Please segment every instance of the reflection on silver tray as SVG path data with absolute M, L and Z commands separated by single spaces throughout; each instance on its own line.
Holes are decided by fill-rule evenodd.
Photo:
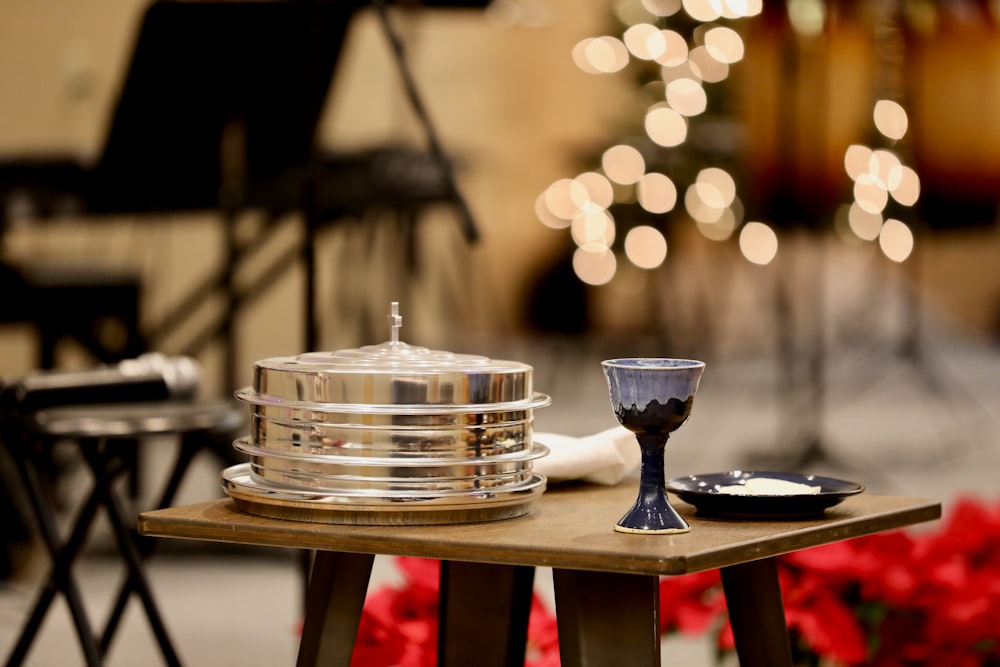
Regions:
M 274 404 L 251 404 L 252 416 L 276 422 L 313 424 L 348 427 L 355 427 L 362 423 L 365 428 L 395 428 L 485 427 L 533 420 L 533 408 L 545 405 L 521 404 L 518 408 L 493 412 L 480 410 L 470 411 L 448 409 L 444 413 L 440 409 L 417 414 L 399 414 L 389 411 L 383 413 L 357 412 L 348 413 L 336 411 L 336 406 L 324 404 L 321 410 L 303 408 L 291 401 Z
M 353 349 L 324 352 L 310 352 L 293 357 L 275 357 L 254 362 L 252 388 L 258 396 L 291 399 L 302 403 L 327 404 L 402 405 L 406 404 L 443 405 L 499 404 L 524 401 L 532 396 L 532 367 L 524 363 L 490 359 L 479 355 L 459 354 L 410 345 L 398 340 L 400 317 L 391 314 L 392 321 L 390 342 Z
M 220 476 L 223 488 L 241 510 L 251 514 L 283 519 L 333 524 L 374 525 L 418 525 L 464 523 L 512 518 L 528 513 L 531 504 L 545 491 L 546 477 L 533 473 L 526 482 L 505 488 L 458 492 L 378 494 L 307 491 L 283 488 L 257 482 L 251 476 L 248 463 L 226 468 Z
M 354 504 L 377 505 L 394 508 L 401 504 L 424 503 L 462 504 L 496 500 L 498 496 L 518 493 L 534 489 L 545 484 L 545 477 L 533 472 L 527 481 L 501 489 L 460 491 L 452 490 L 428 490 L 418 494 L 408 491 L 397 492 L 362 489 L 347 491 L 327 491 L 274 486 L 254 480 L 250 472 L 250 464 L 243 463 L 226 469 L 222 472 L 223 486 L 228 490 L 230 486 L 260 495 L 287 500 L 317 502 L 333 504 Z
M 269 419 L 254 415 L 251 421 L 250 439 L 259 446 L 274 450 L 337 456 L 450 456 L 461 457 L 502 454 L 524 450 L 531 442 L 531 419 L 516 424 L 492 426 L 466 426 L 427 428 L 393 425 L 371 426 L 361 424 L 349 425 L 333 425 Z
M 347 414 L 397 415 L 424 415 L 475 414 L 531 410 L 547 406 L 551 403 L 550 397 L 541 393 L 535 393 L 529 398 L 502 402 L 469 404 L 428 403 L 398 404 L 334 403 L 304 401 L 262 394 L 249 387 L 245 387 L 234 392 L 237 398 L 253 405 L 275 407 L 298 411 L 327 412 Z
M 254 405 L 252 420 L 299 429 L 317 425 L 330 428 L 403 431 L 440 428 L 473 430 L 488 427 L 521 427 L 533 423 L 533 413 L 528 410 L 486 413 L 473 413 L 469 419 L 450 419 L 428 422 L 412 415 L 398 415 L 390 413 L 375 415 L 363 415 L 363 422 L 358 422 L 358 414 L 344 415 L 345 420 L 341 422 L 330 419 L 338 413 L 327 412 L 317 413 L 309 413 L 308 419 L 299 419 L 296 414 L 285 412 L 283 417 L 277 414 L 268 415 L 259 405 Z M 430 416 L 442 416 L 439 412 Z
M 431 470 L 431 476 L 442 476 L 450 474 L 432 470 L 436 468 L 454 468 L 454 474 L 465 475 L 471 467 L 482 466 L 492 474 L 503 471 L 502 466 L 535 460 L 549 454 L 548 446 L 535 442 L 530 450 L 498 455 L 446 457 L 411 456 L 404 454 L 385 456 L 337 456 L 280 450 L 254 445 L 247 437 L 235 440 L 233 445 L 236 450 L 251 456 L 292 462 L 300 470 L 336 473 L 345 467 L 366 468 L 374 475 L 384 475 L 385 469 L 400 469 L 407 468 Z M 423 474 L 414 471 L 411 476 Z
M 509 473 L 487 475 L 483 474 L 461 477 L 376 477 L 361 475 L 315 474 L 263 466 L 250 462 L 251 478 L 258 483 L 305 491 L 351 492 L 361 490 L 380 493 L 391 492 L 404 492 L 415 495 L 441 491 L 469 491 L 486 489 L 495 490 L 502 487 L 512 487 L 532 481 L 534 475 L 528 468 Z
M 864 491 L 864 486 L 855 482 L 820 476 L 785 472 L 750 471 L 729 471 L 730 472 L 693 475 L 674 479 L 667 482 L 666 489 L 697 508 L 699 515 L 744 518 L 795 518 L 821 515 L 827 508 L 837 505 L 847 497 Z M 726 487 L 743 484 L 754 478 L 775 479 L 819 488 L 818 493 L 785 494 L 781 495 L 739 494 L 726 492 Z

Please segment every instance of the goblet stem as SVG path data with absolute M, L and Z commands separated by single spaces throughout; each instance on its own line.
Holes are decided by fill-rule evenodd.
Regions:
M 665 447 L 670 434 L 661 434 L 636 434 L 641 453 L 640 486 L 638 496 L 634 505 L 619 521 L 614 529 L 620 532 L 658 534 L 689 532 L 690 526 L 670 505 L 665 492 Z

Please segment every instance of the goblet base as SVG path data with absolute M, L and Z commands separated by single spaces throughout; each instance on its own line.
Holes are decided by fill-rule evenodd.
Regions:
M 636 503 L 618 522 L 614 527 L 614 531 L 633 534 L 677 534 L 689 532 L 691 527 L 676 511 L 669 503 L 664 495 L 657 493 L 653 494 L 640 494 L 640 498 Z
M 613 529 L 618 532 L 633 534 L 659 535 L 666 534 L 681 534 L 690 532 L 690 526 L 678 528 L 664 528 L 660 529 L 648 528 L 636 528 L 624 526 L 620 524 L 616 524 Z

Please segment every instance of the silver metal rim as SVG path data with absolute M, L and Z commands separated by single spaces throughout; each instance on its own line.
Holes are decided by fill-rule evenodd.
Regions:
M 449 477 L 371 477 L 359 475 L 324 474 L 285 470 L 268 467 L 250 462 L 250 477 L 258 483 L 293 490 L 344 492 L 352 493 L 357 490 L 371 491 L 383 495 L 387 493 L 407 493 L 419 495 L 429 491 L 435 492 L 442 491 L 465 492 L 477 490 L 493 490 L 507 488 L 530 481 L 533 473 L 530 468 L 506 473 Z
M 473 457 L 422 457 L 404 456 L 382 457 L 364 457 L 344 455 L 327 455 L 299 454 L 257 446 L 247 438 L 241 438 L 234 441 L 233 446 L 237 451 L 252 456 L 269 457 L 294 461 L 314 463 L 393 468 L 408 467 L 449 466 L 453 465 L 470 466 L 534 460 L 549 455 L 550 449 L 542 443 L 534 442 L 529 450 L 497 455 Z
M 430 430 L 467 431 L 485 428 L 509 428 L 514 426 L 531 425 L 534 420 L 533 415 L 528 415 L 519 419 L 505 419 L 479 424 L 464 423 L 451 425 L 403 424 L 366 424 L 355 422 L 338 423 L 334 422 L 318 422 L 310 420 L 291 418 L 284 416 L 273 416 L 254 413 L 251 417 L 259 421 L 264 421 L 290 428 L 320 427 L 324 428 L 352 430 L 389 431 L 425 431 Z
M 236 398 L 249 404 L 315 412 L 326 412 L 365 415 L 413 415 L 458 414 L 462 413 L 475 414 L 531 410 L 547 406 L 552 402 L 548 395 L 537 392 L 529 399 L 499 403 L 467 404 L 368 404 L 322 403 L 292 400 L 275 396 L 263 395 L 250 387 L 244 387 L 234 392 Z
M 411 491 L 342 490 L 330 491 L 311 489 L 299 489 L 263 483 L 254 479 L 248 462 L 229 467 L 222 471 L 220 480 L 223 488 L 230 497 L 273 505 L 305 503 L 312 507 L 327 507 L 332 510 L 342 510 L 346 508 L 361 510 L 373 508 L 394 510 L 406 507 L 425 509 L 429 506 L 444 509 L 473 505 L 514 502 L 523 502 L 525 498 L 539 495 L 545 490 L 546 478 L 538 473 L 532 473 L 529 479 L 515 485 L 456 491 L 452 490 L 430 491 L 415 493 Z

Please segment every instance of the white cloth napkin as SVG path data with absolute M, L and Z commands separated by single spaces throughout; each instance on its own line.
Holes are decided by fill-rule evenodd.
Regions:
M 599 484 L 614 485 L 639 468 L 641 456 L 634 434 L 620 426 L 585 437 L 576 437 L 552 433 L 535 432 L 532 439 L 550 448 L 550 454 L 534 461 L 533 470 L 546 476 L 550 482 L 577 480 Z

